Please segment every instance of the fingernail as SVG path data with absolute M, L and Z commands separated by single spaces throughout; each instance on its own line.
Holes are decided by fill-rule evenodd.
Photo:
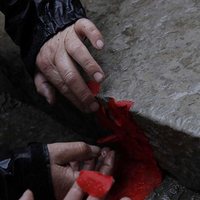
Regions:
M 90 147 L 94 156 L 96 156 L 100 154 L 100 148 L 96 146 L 92 145 L 90 145 Z
M 103 76 L 100 72 L 96 72 L 94 75 L 94 79 L 98 82 L 101 82 L 103 80 Z
M 104 45 L 103 41 L 102 40 L 98 40 L 96 43 L 97 47 L 100 49 L 102 49 Z
M 99 104 L 95 102 L 93 102 L 90 106 L 90 110 L 93 112 L 97 111 L 99 108 Z
M 102 149 L 101 151 L 101 155 L 104 159 L 110 151 L 110 149 L 106 147 Z

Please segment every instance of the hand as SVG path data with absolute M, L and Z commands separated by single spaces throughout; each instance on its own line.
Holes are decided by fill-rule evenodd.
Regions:
M 73 103 L 76 107 L 83 111 L 88 112 L 93 112 L 98 110 L 99 106 L 97 102 L 81 76 L 77 69 L 77 64 L 79 64 L 87 74 L 91 78 L 97 81 L 97 82 L 101 82 L 104 78 L 104 73 L 101 68 L 91 55 L 86 47 L 82 42 L 83 38 L 88 38 L 92 44 L 94 48 L 98 49 L 102 49 L 104 45 L 102 36 L 100 32 L 92 22 L 87 19 L 84 18 L 80 19 L 74 24 L 68 27 L 64 30 L 60 32 L 44 44 L 37 56 L 36 61 L 39 71 L 35 77 L 35 84 L 38 92 L 45 97 L 50 104 L 54 103 L 55 98 L 55 94 L 54 87 L 58 89 L 60 93 Z
M 74 183 L 78 175 L 78 170 L 82 169 L 86 169 L 88 170 L 93 168 L 94 166 L 94 158 L 97 158 L 100 154 L 100 148 L 96 146 L 89 145 L 85 143 L 81 142 L 73 142 L 69 143 L 59 143 L 49 144 L 48 146 L 50 158 L 51 170 L 54 193 L 57 200 L 63 200 L 64 196 L 66 195 L 68 191 Z
M 114 166 L 115 151 L 111 151 L 107 148 L 103 148 L 101 151 L 101 153 L 95 166 L 90 165 L 90 170 L 95 170 L 100 172 L 103 174 L 108 175 L 112 175 Z M 85 194 L 76 182 L 75 182 L 71 188 L 68 192 L 64 199 L 65 200 L 81 200 L 85 199 Z M 88 196 L 86 200 L 102 200 L 102 198 L 95 198 L 97 197 Z M 131 199 L 127 197 L 124 197 L 119 200 L 131 200 Z
M 72 183 L 71 182 L 72 187 L 70 186 L 70 189 L 65 189 L 69 186 L 64 187 L 64 193 L 66 194 L 65 198 L 63 195 L 59 196 L 60 191 L 62 193 L 60 186 L 60 184 L 63 180 L 65 186 L 66 185 L 70 185 L 65 183 L 66 181 L 66 175 L 67 175 L 69 179 L 74 173 L 74 182 L 78 175 L 78 171 L 76 171 L 81 169 L 90 170 L 95 170 L 99 171 L 104 174 L 111 175 L 113 170 L 115 153 L 107 148 L 102 148 L 101 152 L 94 146 L 90 146 L 83 143 L 71 143 L 71 147 L 68 147 L 68 151 L 65 149 L 68 143 L 54 143 L 56 144 L 52 144 L 48 145 L 50 155 L 51 163 L 54 165 L 62 166 L 66 162 L 66 158 L 73 161 L 68 164 L 68 169 L 72 169 L 65 172 L 67 172 L 64 176 L 61 169 L 61 171 L 56 169 L 52 170 L 52 164 L 51 164 L 51 168 L 52 173 L 56 173 L 52 176 L 55 177 L 58 171 L 62 173 L 55 178 L 54 178 L 53 179 L 53 183 L 55 192 L 59 195 L 55 198 L 60 200 L 64 198 L 64 200 L 82 200 L 84 196 L 84 194 L 80 187 L 78 186 L 76 182 Z M 83 160 L 87 153 L 83 153 L 79 154 L 78 152 L 85 152 L 88 147 L 91 148 L 92 152 L 92 157 L 100 152 L 100 155 L 96 163 L 94 159 L 86 161 L 85 161 L 83 165 L 79 162 L 78 161 L 74 161 L 73 157 L 78 155 L 78 156 L 76 160 L 80 160 L 81 156 L 81 154 L 84 155 L 83 156 Z M 32 192 L 28 189 L 19 200 L 34 200 Z M 97 198 L 89 196 L 86 200 L 99 200 L 101 199 Z M 125 197 L 120 200 L 130 200 L 132 199 L 128 198 Z M 67 156 L 66 154 L 65 156 L 66 152 L 70 152 Z M 78 150 L 79 148 L 81 149 L 86 149 L 84 150 Z M 75 151 L 71 151 L 71 149 L 74 149 Z M 54 164 L 58 162 L 60 164 Z M 71 148 L 73 146 L 76 148 Z M 78 149 L 77 147 L 78 145 L 79 147 Z M 91 152 L 90 149 L 89 152 Z

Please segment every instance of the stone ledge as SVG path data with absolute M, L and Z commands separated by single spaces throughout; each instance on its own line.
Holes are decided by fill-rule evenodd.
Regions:
M 101 96 L 111 96 L 117 99 L 128 99 L 135 102 L 132 112 L 139 125 L 144 129 L 154 148 L 156 157 L 160 165 L 174 176 L 183 184 L 193 189 L 199 190 L 200 186 L 200 11 L 200 2 L 191 0 L 176 0 L 172 1 L 168 0 L 127 0 L 121 1 L 117 0 L 103 1 L 85 0 L 85 4 L 87 8 L 89 17 L 91 17 L 104 34 L 106 46 L 103 52 L 97 52 L 91 49 L 93 53 L 108 76 L 103 84 Z

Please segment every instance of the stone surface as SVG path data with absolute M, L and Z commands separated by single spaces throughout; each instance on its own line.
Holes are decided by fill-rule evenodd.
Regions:
M 106 46 L 103 52 L 93 52 L 95 56 L 107 74 L 107 78 L 103 85 L 101 96 L 112 96 L 118 99 L 132 99 L 135 103 L 132 112 L 139 125 L 144 129 L 154 148 L 156 157 L 161 167 L 169 172 L 174 176 L 182 183 L 193 189 L 200 190 L 200 11 L 200 1 L 192 0 L 126 0 L 122 1 L 118 0 L 103 1 L 85 0 L 85 4 L 88 10 L 88 14 L 103 32 L 106 42 Z
M 176 181 L 173 179 L 167 176 L 159 188 L 158 188 L 146 199 L 149 200 L 200 200 L 200 194 L 194 192 L 181 185 Z
M 106 72 L 108 76 L 103 86 L 101 96 L 113 96 L 117 99 L 130 99 L 136 102 L 132 112 L 134 117 L 149 137 L 160 165 L 178 179 L 182 184 L 197 190 L 200 188 L 200 111 L 200 104 L 199 100 L 200 94 L 200 68 L 199 64 L 200 32 L 200 2 L 193 0 L 164 0 L 126 0 L 122 1 L 116 0 L 105 1 L 84 0 L 88 13 L 94 20 L 105 36 L 106 46 L 105 50 L 101 53 L 93 51 L 94 55 Z M 24 70 L 23 64 L 19 58 L 18 48 L 14 45 L 2 29 L 3 19 L 1 15 L 0 18 L 0 96 L 0 152 L 5 150 L 24 145 L 31 141 L 51 142 L 55 141 L 80 140 L 91 141 L 99 131 L 91 116 L 83 115 L 63 101 L 57 104 L 54 108 L 50 108 L 35 92 L 29 77 Z M 167 200 L 172 199 L 189 200 L 200 199 L 199 195 L 187 189 L 171 178 L 167 178 L 161 186 L 151 196 L 148 200 Z M 37 106 L 37 108 L 23 103 L 16 99 Z M 82 135 L 74 134 L 74 130 Z

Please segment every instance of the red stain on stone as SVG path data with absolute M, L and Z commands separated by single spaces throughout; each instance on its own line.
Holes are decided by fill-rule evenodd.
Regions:
M 134 200 L 144 200 L 155 188 L 159 186 L 162 180 L 162 175 L 160 170 L 158 167 L 153 155 L 153 152 L 148 140 L 144 134 L 139 128 L 134 121 L 129 111 L 133 103 L 130 101 L 115 101 L 112 97 L 107 99 L 106 107 L 102 105 L 97 113 L 97 117 L 100 123 L 105 129 L 109 130 L 113 134 L 101 139 L 97 142 L 100 144 L 111 145 L 111 144 L 115 146 L 120 157 L 117 160 L 114 176 L 115 178 L 115 183 L 112 188 L 108 198 L 110 200 L 118 200 L 124 196 L 129 197 Z

